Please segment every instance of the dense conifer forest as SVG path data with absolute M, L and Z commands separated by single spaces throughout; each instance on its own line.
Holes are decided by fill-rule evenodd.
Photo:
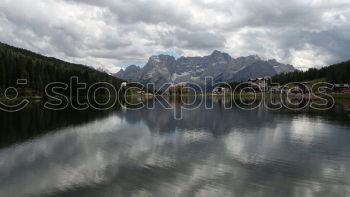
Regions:
M 0 92 L 2 92 L 9 87 L 17 87 L 28 92 L 35 92 L 40 95 L 43 95 L 46 85 L 52 82 L 60 82 L 70 84 L 70 78 L 74 76 L 78 77 L 80 83 L 87 83 L 87 87 L 97 82 L 106 82 L 113 85 L 118 90 L 123 80 L 114 77 L 106 73 L 98 71 L 89 67 L 83 65 L 70 63 L 54 58 L 48 57 L 23 49 L 10 46 L 6 44 L 0 43 Z M 17 83 L 17 79 L 27 79 L 27 85 L 23 85 L 19 86 Z M 87 91 L 82 90 L 79 94 L 82 96 L 87 94 Z M 68 95 L 70 91 L 65 91 L 61 93 Z M 72 92 L 76 92 L 74 89 L 75 87 L 69 87 L 74 88 Z
M 321 69 L 311 68 L 306 71 L 302 71 L 298 70 L 293 72 L 287 73 L 283 73 L 272 77 L 272 81 L 276 83 L 284 84 L 292 82 L 297 82 L 310 81 L 318 79 L 323 79 L 327 82 L 332 83 L 350 83 L 350 61 L 345 61 L 347 62 L 344 62 L 329 66 L 320 68 Z

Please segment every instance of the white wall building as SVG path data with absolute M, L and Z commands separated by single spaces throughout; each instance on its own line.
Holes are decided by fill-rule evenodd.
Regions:
M 264 92 L 269 90 L 269 80 L 271 79 L 267 78 L 257 78 L 255 79 L 249 79 L 248 82 L 252 88 L 257 89 L 260 91 Z
M 215 94 L 223 94 L 230 93 L 230 89 L 229 88 L 221 87 L 217 87 L 213 89 L 212 93 Z

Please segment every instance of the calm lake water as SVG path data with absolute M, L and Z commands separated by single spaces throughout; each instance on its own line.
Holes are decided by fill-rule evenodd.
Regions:
M 127 110 L 120 107 L 107 111 L 98 111 L 94 110 L 78 111 L 70 109 L 63 111 L 44 110 L 41 103 L 33 104 L 24 111 L 11 114 L 0 112 L 0 197 L 59 196 L 89 196 L 93 197 L 106 196 L 157 196 L 161 197 L 182 196 L 211 196 L 215 197 L 232 196 L 242 197 L 249 196 L 284 197 L 293 196 L 297 197 L 318 196 L 350 196 L 350 103 L 337 103 L 333 109 L 326 111 L 316 111 L 306 108 L 301 111 L 286 110 L 270 111 L 263 107 L 259 107 L 253 110 L 243 110 L 236 107 L 225 109 L 226 102 L 216 99 L 212 110 L 205 110 L 204 104 L 193 110 L 184 110 L 182 119 L 176 120 L 174 111 L 164 109 L 157 103 L 153 109 Z M 183 104 L 173 101 L 172 105 L 180 108 Z

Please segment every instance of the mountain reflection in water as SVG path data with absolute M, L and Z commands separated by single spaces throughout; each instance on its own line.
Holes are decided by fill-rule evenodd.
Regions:
M 4 146 L 0 151 L 0 196 L 22 197 L 27 196 L 183 196 L 346 196 L 350 193 L 350 123 L 348 113 L 349 104 L 338 102 L 333 109 L 326 111 L 316 111 L 306 108 L 301 111 L 284 110 L 270 111 L 263 107 L 259 107 L 253 110 L 243 110 L 236 107 L 225 109 L 224 105 L 229 105 L 231 101 L 215 99 L 213 109 L 205 110 L 204 104 L 193 110 L 184 110 L 182 119 L 175 121 L 175 111 L 164 109 L 157 103 L 153 109 L 127 110 L 117 108 L 108 112 L 98 112 L 93 110 L 82 112 L 67 111 L 63 112 L 48 112 L 37 106 L 28 111 L 16 115 L 0 114 L 0 121 L 6 122 L 1 131 L 5 136 L 17 135 L 16 131 L 21 131 L 20 140 L 9 141 L 10 137 L 5 138 Z M 175 99 L 171 103 L 177 107 L 183 104 Z M 29 134 L 27 139 L 22 135 L 26 130 Z M 16 125 L 17 120 L 24 128 Z M 38 132 L 41 135 L 30 135 Z

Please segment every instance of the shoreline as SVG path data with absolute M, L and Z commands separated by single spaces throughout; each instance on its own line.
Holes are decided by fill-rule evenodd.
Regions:
M 276 98 L 287 98 L 287 94 L 263 94 L 259 93 L 254 95 L 255 94 L 244 93 L 240 93 L 242 94 L 194 94 L 174 95 L 166 95 L 169 97 L 191 96 L 213 97 L 230 97 L 235 99 L 244 98 L 255 98 L 253 97 L 260 98 L 271 98 L 269 97 Z M 289 98 L 302 99 L 314 99 L 316 100 L 322 98 L 327 99 L 323 97 L 325 96 L 316 95 L 312 95 L 298 94 L 292 94 L 288 95 Z M 332 97 L 337 101 L 338 100 L 343 100 L 350 101 L 350 94 L 340 94 L 332 93 L 328 95 Z
M 260 93 L 256 94 L 243 93 L 239 94 L 194 94 L 172 95 L 163 95 L 166 97 L 191 97 L 195 96 L 208 97 L 230 97 L 234 99 L 238 99 L 241 98 L 246 99 L 263 98 L 287 98 L 287 95 L 283 94 L 262 94 Z M 10 100 L 4 97 L 0 97 L 0 102 L 7 103 L 11 103 L 26 99 L 32 102 L 35 101 L 50 101 L 55 100 L 55 99 L 36 96 L 22 96 L 24 97 L 20 97 Z M 289 98 L 298 99 L 309 99 L 318 100 L 321 98 L 328 99 L 321 96 L 317 96 L 313 95 L 310 96 L 301 94 L 291 94 L 290 93 Z M 328 94 L 336 101 L 349 101 L 350 103 L 350 94 L 342 94 L 330 93 L 332 94 Z M 124 98 L 151 98 L 158 97 L 161 95 L 141 95 L 133 94 L 131 95 L 125 95 Z M 85 97 L 83 96 L 78 98 L 76 97 L 69 97 L 69 99 L 76 99 L 83 100 L 94 99 L 91 97 Z M 97 99 L 107 99 L 109 98 L 106 96 L 103 96 L 99 97 L 94 97 Z M 117 98 L 117 96 L 112 96 L 114 97 L 108 97 L 110 98 Z

